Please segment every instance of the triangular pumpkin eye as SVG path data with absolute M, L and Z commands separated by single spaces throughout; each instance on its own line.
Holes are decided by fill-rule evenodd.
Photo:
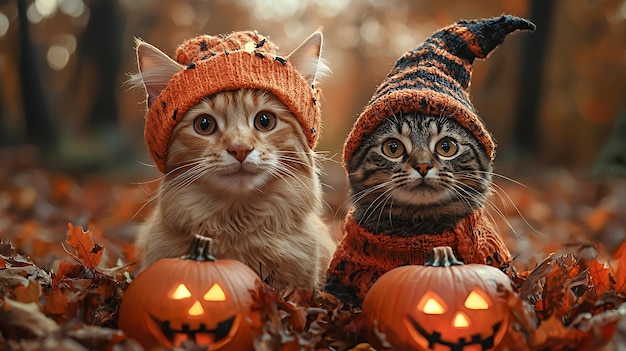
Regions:
M 445 303 L 433 292 L 429 291 L 423 296 L 418 305 L 418 309 L 426 314 L 435 314 L 433 315 L 443 314 L 447 311 L 447 307 Z
M 207 292 L 204 296 L 205 301 L 224 301 L 226 298 L 225 294 L 221 287 L 220 288 L 219 284 L 215 283 Z
M 191 296 L 191 294 L 187 287 L 183 284 L 181 284 L 183 283 L 179 284 L 175 291 L 171 294 L 171 298 L 177 300 L 187 298 Z
M 458 312 L 454 317 L 452 325 L 456 328 L 466 328 L 470 326 L 470 322 L 468 318 L 464 313 L 460 312 Z
M 464 304 L 465 307 L 472 310 L 485 310 L 490 307 L 489 300 L 481 290 L 476 287 L 468 296 L 465 301 Z
M 198 316 L 204 314 L 204 310 L 202 307 L 202 306 L 199 301 L 195 301 L 195 302 L 192 306 L 188 311 L 188 314 L 191 316 Z

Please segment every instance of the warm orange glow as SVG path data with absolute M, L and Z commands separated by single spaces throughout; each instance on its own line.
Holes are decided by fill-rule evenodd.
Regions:
M 221 287 L 220 288 L 219 284 L 215 283 L 207 292 L 204 296 L 204 299 L 208 301 L 224 301 L 226 298 L 225 294 Z
M 204 314 L 204 310 L 201 305 L 199 301 L 195 301 L 195 302 L 192 306 L 188 311 L 188 314 L 192 316 L 196 316 Z
M 436 315 L 445 313 L 447 309 L 446 305 L 438 297 L 435 293 L 429 291 L 423 296 L 418 305 L 418 308 L 423 312 L 427 314 L 434 314 Z
M 490 306 L 488 301 L 484 294 L 479 289 L 474 289 L 468 296 L 464 303 L 464 306 L 469 309 L 476 310 L 487 310 Z
M 178 300 L 181 299 L 187 298 L 191 296 L 191 294 L 187 287 L 183 284 L 179 284 L 175 291 L 172 293 L 171 298 Z
M 453 322 L 453 326 L 457 328 L 465 328 L 469 327 L 470 323 L 470 322 L 467 316 L 461 312 L 458 312 L 454 317 Z

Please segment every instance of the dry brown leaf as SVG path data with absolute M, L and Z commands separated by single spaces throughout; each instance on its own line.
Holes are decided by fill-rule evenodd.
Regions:
M 608 291 L 610 291 L 615 287 L 611 284 L 609 274 L 609 269 L 605 267 L 604 263 L 600 263 L 597 259 L 594 259 L 589 266 L 589 270 L 590 282 L 595 289 L 596 296 L 599 296 Z
M 25 286 L 29 284 L 29 280 L 24 276 L 24 270 L 17 268 L 9 268 L 5 269 L 0 269 L 0 287 L 7 289 L 12 289 L 18 286 Z
M 42 294 L 42 289 L 39 283 L 32 280 L 28 280 L 28 286 L 21 285 L 15 288 L 13 292 L 16 301 L 24 303 L 39 303 L 40 298 Z
M 623 295 L 626 295 L 626 240 L 624 240 L 614 255 L 611 261 L 611 270 L 615 283 L 615 288 L 617 292 Z
M 58 288 L 53 288 L 51 292 L 47 295 L 47 299 L 44 305 L 44 311 L 47 315 L 54 316 L 60 316 L 68 312 L 68 296 L 61 288 L 57 287 Z
M 350 351 L 376 351 L 370 344 L 366 343 L 361 343 L 357 345 L 349 350 Z
M 534 334 L 534 347 L 537 348 L 547 344 L 552 340 L 567 340 L 571 339 L 573 335 L 573 331 L 565 327 L 560 317 L 553 315 L 548 318 L 542 321 L 539 326 L 536 330 Z
M 9 299 L 5 299 L 4 304 L 0 310 L 0 324 L 7 338 L 14 339 L 31 338 L 35 337 L 39 338 L 54 334 L 60 330 L 60 327 L 52 320 L 44 315 L 40 310 L 38 304 L 34 303 L 23 303 Z
M 104 248 L 93 241 L 91 231 L 83 231 L 82 226 L 75 227 L 70 223 L 68 223 L 68 233 L 66 243 L 75 250 L 72 252 L 68 252 L 71 256 L 90 270 L 95 270 L 101 260 Z

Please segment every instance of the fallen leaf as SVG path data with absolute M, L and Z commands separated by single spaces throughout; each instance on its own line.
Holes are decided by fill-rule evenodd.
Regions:
M 547 319 L 543 320 L 535 332 L 534 339 L 535 344 L 533 349 L 545 349 L 545 345 L 555 341 L 553 340 L 572 340 L 576 335 L 576 331 L 568 328 L 563 325 L 562 319 L 554 314 Z
M 48 294 L 47 299 L 43 307 L 44 311 L 47 315 L 60 316 L 67 312 L 68 306 L 68 297 L 64 291 L 59 288 L 55 288 Z
M 613 286 L 610 282 L 609 273 L 609 269 L 605 267 L 604 263 L 600 263 L 597 259 L 594 259 L 589 266 L 589 270 L 590 282 L 594 287 L 596 292 L 596 296 L 599 296 L 613 288 Z
M 73 257 L 87 268 L 91 270 L 95 270 L 101 260 L 104 248 L 93 241 L 91 231 L 83 231 L 82 226 L 75 227 L 70 223 L 68 223 L 68 234 L 66 243 L 75 249 L 75 253 L 67 252 Z
M 32 303 L 30 302 L 38 303 L 42 294 L 42 289 L 39 283 L 32 280 L 28 280 L 28 286 L 21 285 L 15 288 L 13 291 L 16 301 L 24 303 Z
M 34 303 L 24 303 L 5 298 L 4 304 L 0 310 L 0 325 L 5 337 L 19 340 L 24 338 L 43 337 L 58 332 L 60 328 L 53 320 L 45 316 L 40 310 L 38 304 Z
M 358 344 L 349 350 L 350 351 L 376 351 L 370 344 L 366 343 L 362 343 Z
M 611 271 L 615 282 L 615 288 L 617 292 L 623 295 L 626 295 L 626 240 L 624 240 L 614 255 L 610 263 L 611 267 Z

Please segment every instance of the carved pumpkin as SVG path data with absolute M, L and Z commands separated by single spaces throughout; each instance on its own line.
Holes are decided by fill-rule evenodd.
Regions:
M 171 348 L 178 346 L 189 340 L 213 350 L 251 350 L 255 328 L 260 328 L 260 312 L 251 310 L 253 299 L 253 291 L 258 288 L 260 281 L 256 274 L 243 263 L 233 260 L 216 260 L 210 253 L 211 239 L 196 234 L 191 244 L 188 253 L 180 258 L 168 258 L 159 260 L 142 271 L 130 285 L 126 291 L 119 310 L 119 327 L 130 337 L 137 340 L 146 349 L 153 349 L 160 346 Z
M 365 297 L 362 310 L 367 322 L 368 339 L 372 345 L 390 347 L 396 350 L 432 350 L 443 351 L 466 350 L 491 350 L 502 340 L 508 326 L 508 310 L 497 285 L 511 290 L 511 281 L 505 274 L 496 268 L 487 265 L 473 264 L 464 265 L 455 258 L 450 247 L 436 247 L 424 266 L 415 265 L 398 267 L 382 275 L 373 285 Z

